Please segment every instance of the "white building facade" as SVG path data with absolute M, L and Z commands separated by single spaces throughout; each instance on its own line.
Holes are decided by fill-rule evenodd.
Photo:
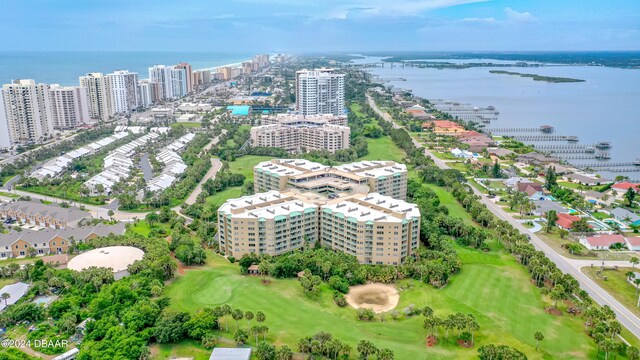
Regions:
M 92 119 L 106 121 L 115 114 L 115 110 L 113 104 L 112 85 L 111 87 L 110 78 L 101 73 L 89 73 L 79 78 L 80 86 L 86 88 L 87 90 L 89 102 L 89 113 Z
M 3 84 L 2 93 L 7 133 L 12 146 L 19 143 L 38 143 L 53 136 L 54 132 L 48 86 L 47 84 L 36 84 L 34 80 L 15 80 L 10 84 Z M 0 131 L 3 126 L 4 125 L 0 125 Z
M 304 116 L 310 115 L 325 114 L 341 115 L 344 114 L 345 82 L 345 75 L 336 73 L 334 69 L 317 69 L 315 70 L 302 70 L 296 72 L 296 109 Z
M 55 129 L 73 129 L 80 125 L 89 123 L 91 119 L 89 113 L 88 96 L 87 89 L 83 87 L 71 86 L 61 86 L 57 84 L 52 84 L 49 89 L 52 117 L 53 115 L 53 125 Z
M 139 96 L 138 93 L 138 73 L 132 73 L 126 70 L 118 70 L 106 75 L 109 79 L 111 87 L 111 91 L 113 98 L 113 105 L 115 113 L 128 113 L 135 109 L 139 106 L 138 101 Z

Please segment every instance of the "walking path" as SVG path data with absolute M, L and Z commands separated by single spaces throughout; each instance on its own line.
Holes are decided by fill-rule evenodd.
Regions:
M 212 166 L 185 201 L 185 205 L 193 205 L 202 191 L 202 187 L 203 183 L 209 179 L 215 179 L 216 174 L 222 168 L 222 163 L 219 158 L 212 158 L 211 161 Z
M 493 214 L 499 218 L 506 221 L 523 234 L 529 235 L 532 245 L 538 250 L 543 251 L 548 258 L 555 263 L 558 268 L 564 273 L 571 274 L 579 283 L 582 289 L 588 292 L 591 297 L 599 304 L 609 306 L 616 314 L 618 321 L 630 331 L 635 336 L 640 338 L 640 319 L 586 275 L 581 272 L 580 268 L 594 264 L 599 266 L 603 263 L 608 266 L 631 266 L 630 262 L 618 261 L 584 260 L 570 259 L 561 255 L 548 245 L 534 233 L 525 227 L 475 187 L 471 186 L 474 192 Z M 389 114 L 380 110 L 371 97 L 367 93 L 367 102 L 375 112 L 381 116 L 386 120 L 391 122 L 395 128 L 401 128 L 394 121 Z M 440 169 L 450 169 L 450 167 L 443 161 L 435 156 L 432 152 L 425 148 L 425 155 L 429 156 Z M 418 148 L 423 147 L 412 137 L 414 143 Z

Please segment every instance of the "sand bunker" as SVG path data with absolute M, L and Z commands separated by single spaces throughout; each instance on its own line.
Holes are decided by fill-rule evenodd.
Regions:
M 345 297 L 348 304 L 357 309 L 370 309 L 377 313 L 387 312 L 393 309 L 397 306 L 399 300 L 399 296 L 398 292 L 394 286 L 380 283 L 370 283 L 372 284 L 360 285 L 351 287 L 348 293 Z

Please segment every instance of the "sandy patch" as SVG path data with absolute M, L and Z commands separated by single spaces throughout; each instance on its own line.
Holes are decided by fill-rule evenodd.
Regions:
M 347 303 L 354 308 L 359 309 L 370 309 L 377 313 L 387 312 L 395 308 L 399 301 L 399 295 L 397 290 L 394 286 L 380 283 L 370 283 L 372 284 L 361 285 L 350 287 L 349 293 L 345 295 Z

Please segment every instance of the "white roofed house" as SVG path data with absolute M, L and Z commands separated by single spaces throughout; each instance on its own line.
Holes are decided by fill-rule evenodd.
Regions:
M 183 162 L 182 158 L 178 153 L 186 148 L 187 144 L 195 138 L 195 134 L 189 133 L 182 136 L 167 146 L 162 151 L 157 154 L 156 159 L 165 165 L 164 169 L 160 175 L 153 178 L 147 183 L 147 190 L 152 193 L 154 192 L 163 191 L 169 187 L 178 179 L 180 175 L 186 171 L 187 165 Z

